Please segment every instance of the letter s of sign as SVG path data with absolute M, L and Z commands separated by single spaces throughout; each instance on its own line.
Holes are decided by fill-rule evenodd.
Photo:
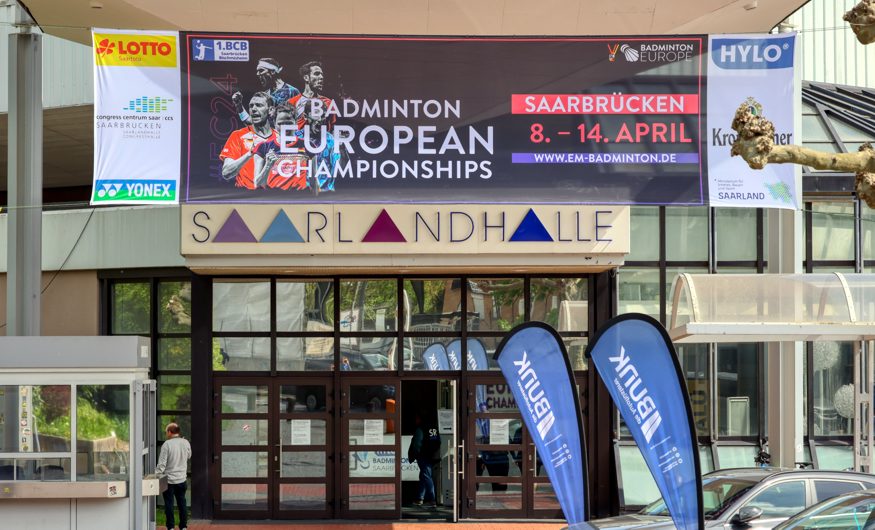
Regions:
M 198 211 L 193 214 L 192 219 L 192 223 L 197 227 L 203 229 L 206 233 L 201 240 L 194 233 L 190 234 L 194 241 L 200 243 L 204 243 L 209 241 L 211 233 L 208 227 L 198 222 L 199 221 L 198 216 L 203 215 L 207 220 L 211 220 L 209 216 L 206 211 Z

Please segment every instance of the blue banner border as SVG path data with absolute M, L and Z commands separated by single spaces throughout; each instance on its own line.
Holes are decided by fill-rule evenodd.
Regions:
M 561 352 L 573 391 L 575 412 L 577 416 L 577 422 L 580 438 L 582 465 L 584 484 L 584 521 L 590 521 L 590 490 L 588 482 L 589 473 L 586 440 L 583 425 L 583 419 L 574 374 L 564 342 L 558 332 L 546 323 L 538 321 L 534 321 L 521 324 L 515 327 L 507 333 L 496 349 L 493 359 L 497 362 L 507 342 L 518 332 L 528 328 L 540 328 L 549 332 L 557 342 Z
M 592 359 L 591 353 L 601 336 L 614 325 L 627 320 L 639 320 L 650 324 L 656 328 L 665 342 L 672 359 L 676 374 L 684 392 L 684 404 L 690 429 L 691 440 L 695 442 L 694 452 L 695 456 L 694 460 L 696 475 L 698 509 L 698 528 L 705 528 L 703 509 L 703 489 L 701 468 L 698 443 L 698 436 L 696 432 L 687 383 L 674 345 L 664 326 L 657 320 L 649 315 L 638 313 L 627 313 L 611 319 L 601 326 L 591 338 L 585 353 L 586 359 Z M 604 387 L 604 383 L 596 370 L 597 381 Z M 570 363 L 566 356 L 566 364 Z

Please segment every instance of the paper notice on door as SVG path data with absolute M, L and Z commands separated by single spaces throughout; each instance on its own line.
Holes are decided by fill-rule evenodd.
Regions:
M 384 443 L 383 435 L 384 433 L 384 420 L 364 419 L 364 438 L 363 445 L 380 445 Z
M 509 444 L 509 419 L 491 419 L 489 422 L 489 444 L 494 445 L 504 445 Z
M 439 432 L 442 434 L 453 434 L 453 411 L 449 409 L 438 409 L 438 420 Z
M 291 438 L 290 445 L 311 445 L 311 420 L 292 419 L 291 422 Z

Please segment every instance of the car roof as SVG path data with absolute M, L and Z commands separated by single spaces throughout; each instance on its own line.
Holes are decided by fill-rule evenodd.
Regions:
M 716 470 L 705 475 L 705 477 L 712 478 L 725 478 L 730 479 L 734 478 L 745 479 L 760 481 L 768 477 L 783 475 L 798 475 L 828 478 L 854 478 L 866 481 L 870 483 L 875 483 L 875 476 L 865 473 L 849 471 L 843 471 L 812 469 L 797 469 L 773 467 L 755 467 L 751 468 L 732 468 Z

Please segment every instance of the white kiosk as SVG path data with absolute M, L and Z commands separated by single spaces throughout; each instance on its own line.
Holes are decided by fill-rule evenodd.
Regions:
M 155 381 L 148 378 L 151 354 L 148 340 L 140 337 L 0 337 L 0 515 L 3 527 L 23 529 L 154 529 L 155 497 L 167 484 L 153 475 L 156 462 Z

